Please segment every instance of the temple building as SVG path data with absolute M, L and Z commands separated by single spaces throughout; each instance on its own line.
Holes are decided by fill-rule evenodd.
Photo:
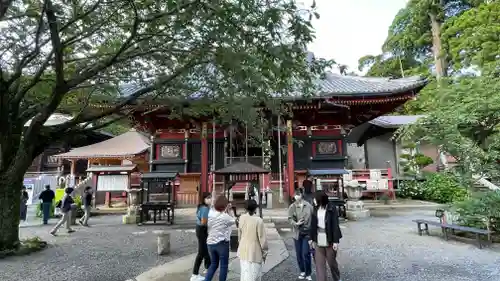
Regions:
M 184 116 L 182 120 L 171 118 L 168 102 L 160 99 L 129 106 L 128 109 L 133 109 L 133 118 L 137 128 L 151 136 L 151 146 L 148 156 L 149 172 L 160 171 L 178 172 L 180 176 L 180 183 L 176 188 L 176 200 L 178 204 L 187 205 L 195 204 L 200 193 L 219 189 L 222 185 L 218 179 L 211 176 L 211 171 L 223 168 L 232 163 L 244 161 L 265 168 L 272 172 L 261 180 L 261 190 L 278 194 L 275 204 L 281 204 L 294 194 L 294 186 L 301 183 L 309 170 L 341 170 L 347 168 L 347 144 L 346 139 L 351 129 L 382 115 L 389 113 L 409 100 L 414 99 L 419 91 L 426 85 L 426 80 L 419 77 L 410 77 L 398 79 L 384 78 L 354 77 L 328 73 L 324 79 L 319 82 L 319 92 L 313 97 L 303 98 L 283 99 L 282 103 L 294 114 L 278 116 L 271 116 L 262 109 L 263 115 L 273 125 L 263 133 L 265 141 L 260 147 L 252 147 L 247 144 L 245 135 L 244 120 L 237 120 L 231 125 L 214 124 L 211 116 L 198 117 Z M 375 174 L 390 178 L 390 169 Z M 361 171 L 359 176 L 364 177 L 372 175 L 368 171 Z M 94 107 L 103 108 L 111 106 L 106 104 L 98 104 Z M 356 171 L 351 171 L 351 176 L 356 177 Z M 240 187 L 233 187 L 235 193 Z

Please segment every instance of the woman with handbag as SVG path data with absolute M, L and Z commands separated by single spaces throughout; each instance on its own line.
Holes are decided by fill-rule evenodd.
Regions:
M 315 208 L 311 219 L 310 236 L 310 245 L 315 249 L 315 258 L 317 281 L 327 281 L 327 263 L 330 270 L 334 281 L 340 281 L 340 274 L 337 261 L 336 259 L 338 250 L 339 242 L 342 237 L 339 222 L 339 217 L 337 209 L 335 205 L 329 204 L 328 195 L 323 191 L 317 191 L 315 195 L 314 202 Z
M 262 266 L 266 257 L 268 248 L 266 234 L 263 219 L 255 215 L 258 205 L 255 200 L 248 200 L 246 203 L 246 208 L 247 212 L 239 217 L 238 232 L 239 241 L 238 252 L 238 256 L 240 259 L 240 266 L 241 270 L 240 281 L 260 281 L 262 276 Z

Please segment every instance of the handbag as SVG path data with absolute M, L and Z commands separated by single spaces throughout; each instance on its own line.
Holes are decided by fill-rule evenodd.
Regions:
M 317 242 L 317 246 L 322 247 L 328 247 L 329 245 L 326 232 L 323 230 L 318 229 Z

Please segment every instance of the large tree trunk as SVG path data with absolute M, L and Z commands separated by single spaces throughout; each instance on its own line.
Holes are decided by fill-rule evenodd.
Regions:
M 447 68 L 446 57 L 442 52 L 441 29 L 441 22 L 439 22 L 435 14 L 431 13 L 429 15 L 431 23 L 432 41 L 432 50 L 434 58 L 435 63 L 436 77 L 438 81 L 443 77 L 447 76 Z
M 21 189 L 23 184 L 24 171 L 19 171 L 15 174 L 12 170 L 9 173 L 5 172 L 0 173 L 0 251 L 15 249 L 19 244 L 19 230 L 20 208 Z
M 438 21 L 436 14 L 430 13 L 429 15 L 431 23 L 432 41 L 432 50 L 435 64 L 436 78 L 439 83 L 442 78 L 447 76 L 447 66 L 445 54 L 442 53 L 441 27 L 442 23 Z M 442 163 L 442 159 L 446 157 L 443 151 L 436 147 L 437 151 L 437 155 L 436 162 L 437 162 L 436 169 L 438 172 L 445 169 L 445 163 Z

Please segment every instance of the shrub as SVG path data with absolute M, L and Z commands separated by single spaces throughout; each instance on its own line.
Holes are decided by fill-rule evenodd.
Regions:
M 423 191 L 423 199 L 439 203 L 451 203 L 465 200 L 468 196 L 468 192 L 466 188 L 462 186 L 454 175 L 447 173 L 430 173 L 425 175 L 425 179 Z
M 74 201 L 76 206 L 76 210 L 73 211 L 76 211 L 76 217 L 81 218 L 79 217 L 83 217 L 84 213 L 83 209 L 82 208 L 83 205 L 81 196 L 74 196 Z
M 454 203 L 451 209 L 453 213 L 458 216 L 457 219 L 458 224 L 468 226 L 480 228 L 486 228 L 487 224 L 490 223 L 490 229 L 494 231 L 500 231 L 500 191 L 490 191 L 483 193 L 478 193 L 462 201 Z
M 401 198 L 408 198 L 412 199 L 423 200 L 424 198 L 423 193 L 424 195 L 424 186 L 422 182 L 415 180 L 407 180 L 403 181 L 400 181 L 399 183 L 397 196 Z
M 36 212 L 36 217 L 41 218 L 42 216 L 42 204 L 38 202 Z M 50 217 L 53 218 L 55 217 L 55 200 L 52 204 L 50 212 Z
M 31 254 L 31 253 L 40 251 L 46 248 L 47 246 L 47 242 L 43 241 L 38 237 L 33 237 L 35 238 L 32 238 L 21 240 L 16 249 L 12 250 L 2 251 L 0 251 L 0 259 L 10 256 L 18 256 Z

